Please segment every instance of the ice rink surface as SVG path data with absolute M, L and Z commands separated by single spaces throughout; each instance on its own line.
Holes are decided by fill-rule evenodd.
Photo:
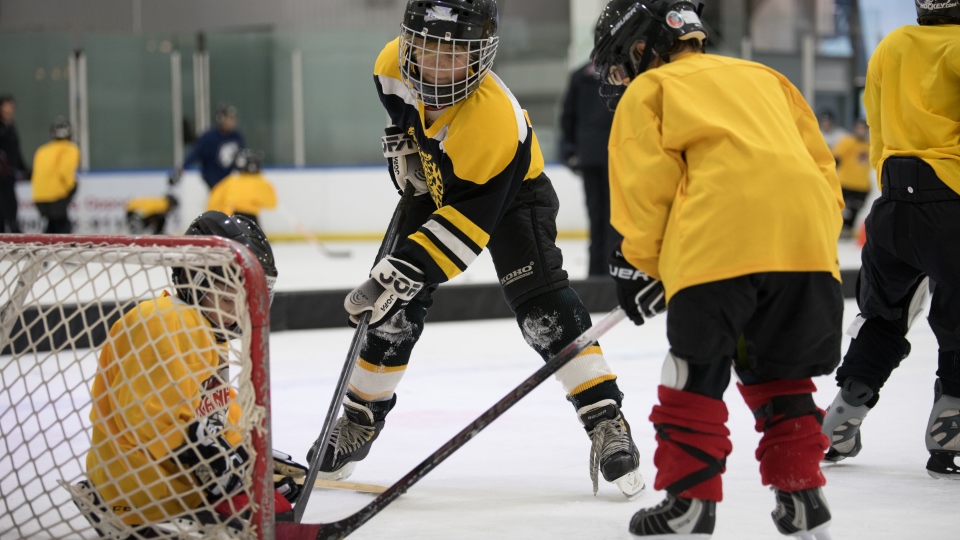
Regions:
M 625 320 L 600 341 L 625 395 L 624 410 L 641 453 L 641 469 L 648 486 L 639 499 L 629 503 L 614 486 L 601 482 L 599 494 L 593 496 L 588 470 L 589 440 L 555 379 L 544 383 L 352 536 L 356 538 L 437 539 L 628 539 L 627 525 L 634 511 L 661 501 L 663 494 L 653 490 L 655 438 L 649 417 L 667 348 L 664 316 L 638 328 Z M 857 458 L 823 468 L 829 483 L 825 489 L 833 514 L 833 540 L 854 539 L 956 538 L 960 482 L 936 481 L 926 475 L 924 433 L 932 401 L 937 353 L 936 342 L 925 320 L 919 320 L 910 333 L 913 350 L 883 389 L 881 400 L 864 424 L 864 450 Z M 539 367 L 541 359 L 525 344 L 514 320 L 430 323 L 429 319 L 398 392 L 398 402 L 367 459 L 360 463 L 350 481 L 390 486 Z M 271 364 L 274 446 L 301 459 L 319 432 L 353 332 L 346 329 L 283 332 L 271 335 Z M 715 540 L 781 539 L 770 518 L 775 502 L 770 489 L 762 486 L 754 453 L 759 437 L 751 414 L 732 383 L 726 394 L 734 449 L 724 475 L 724 500 L 718 507 Z M 322 522 L 344 518 L 372 500 L 371 494 L 315 489 L 303 522 Z M 353 248 L 356 256 L 324 265 L 342 264 L 344 271 L 362 272 L 363 256 L 372 260 L 376 247 L 364 250 Z M 820 377 L 815 400 L 825 409 L 837 392 L 833 377 Z M 841 245 L 841 265 L 856 268 L 857 249 Z M 302 254 L 288 275 L 303 272 L 314 255 Z M 330 276 L 327 283 L 350 287 L 356 280 L 345 277 Z M 568 267 L 576 278 L 576 256 L 564 246 Z M 853 300 L 846 301 L 845 325 L 857 314 Z M 277 252 L 283 282 L 286 249 L 281 243 Z M 471 267 L 468 273 L 481 269 L 488 259 Z

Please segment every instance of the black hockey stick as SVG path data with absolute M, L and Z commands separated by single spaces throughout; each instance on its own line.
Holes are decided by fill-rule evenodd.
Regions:
M 320 464 L 323 458 L 336 416 L 346 393 L 349 381 L 360 353 L 361 346 L 369 324 L 370 312 L 365 312 L 360 317 L 348 352 L 319 437 L 319 447 L 308 464 L 308 473 L 302 489 L 294 506 L 293 517 L 295 522 L 300 523 L 312 490 L 310 486 L 314 485 Z M 412 182 L 408 184 L 392 216 L 375 261 L 374 265 L 394 250 L 399 235 L 398 230 L 406 214 L 407 209 L 415 191 Z
M 344 538 L 381 511 L 501 415 L 525 396 L 583 351 L 593 344 L 610 329 L 626 317 L 626 313 L 618 307 L 586 331 L 549 360 L 538 370 L 477 418 L 441 447 L 384 492 L 356 513 L 337 521 L 321 525 L 316 540 L 331 540 Z

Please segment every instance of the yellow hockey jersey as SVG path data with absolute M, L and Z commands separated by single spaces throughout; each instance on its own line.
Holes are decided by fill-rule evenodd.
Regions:
M 229 428 L 239 423 L 241 411 L 233 399 L 236 392 L 217 377 L 217 371 L 226 352 L 217 342 L 210 323 L 197 309 L 165 293 L 159 298 L 142 302 L 128 311 L 113 326 L 101 352 L 92 390 L 92 445 L 86 456 L 87 476 L 97 488 L 105 503 L 127 524 L 136 525 L 148 521 L 161 521 L 204 502 L 189 472 L 184 472 L 170 454 L 185 442 L 185 427 L 198 418 L 217 414 L 227 427 L 222 433 L 230 444 L 239 445 L 241 434 Z
M 161 197 L 140 197 L 129 200 L 127 204 L 127 212 L 134 213 L 144 218 L 156 215 L 164 215 L 170 210 L 170 203 L 168 197 L 163 196 Z
M 868 192 L 870 188 L 870 162 L 869 158 L 870 148 L 869 141 L 859 139 L 852 135 L 846 135 L 837 142 L 832 150 L 838 161 L 837 172 L 841 187 L 847 189 L 860 192 Z
M 430 193 L 438 210 L 392 255 L 407 261 L 423 271 L 428 282 L 443 283 L 464 271 L 485 248 L 495 227 L 518 191 L 522 181 L 541 177 L 544 161 L 535 135 L 526 114 L 508 88 L 493 72 L 489 72 L 480 85 L 468 98 L 449 107 L 427 128 L 424 106 L 401 80 L 398 60 L 399 38 L 385 45 L 375 63 L 374 79 L 379 97 L 393 124 L 402 129 L 417 141 Z
M 34 202 L 54 202 L 66 198 L 76 185 L 76 174 L 80 161 L 80 152 L 78 146 L 69 140 L 54 140 L 40 146 L 35 153 L 31 180 L 32 186 L 32 196 Z
M 797 89 L 784 76 L 760 64 L 708 54 L 690 53 L 642 74 L 628 86 L 616 110 L 609 145 L 612 225 L 625 237 L 622 245 L 624 257 L 637 268 L 662 281 L 668 298 L 683 288 L 753 273 L 780 271 L 829 271 L 839 280 L 837 247 L 843 203 L 833 157 L 818 129 L 817 120 Z
M 891 32 L 878 45 L 869 62 L 863 100 L 871 139 L 870 161 L 876 170 L 879 186 L 883 160 L 890 156 L 916 156 L 929 164 L 943 182 L 960 194 L 960 25 L 934 25 L 930 26 L 905 26 Z
M 239 212 L 257 216 L 262 209 L 272 209 L 277 207 L 277 198 L 274 188 L 261 174 L 239 173 L 228 177 L 217 183 L 211 191 L 208 203 L 207 210 L 217 210 L 229 216 Z

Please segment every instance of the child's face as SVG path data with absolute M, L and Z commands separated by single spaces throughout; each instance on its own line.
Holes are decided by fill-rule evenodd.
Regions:
M 211 291 L 204 295 L 200 302 L 200 306 L 205 309 L 204 313 L 213 325 L 222 329 L 231 327 L 239 322 L 236 303 L 237 289 L 221 282 L 213 280 Z
M 462 47 L 456 48 L 448 44 L 427 41 L 422 48 L 414 49 L 414 60 L 418 65 L 423 82 L 438 86 L 449 85 L 466 80 L 469 73 L 469 53 L 462 49 Z
M 859 122 L 855 125 L 854 130 L 855 136 L 861 139 L 866 139 L 869 134 L 868 126 L 864 122 Z

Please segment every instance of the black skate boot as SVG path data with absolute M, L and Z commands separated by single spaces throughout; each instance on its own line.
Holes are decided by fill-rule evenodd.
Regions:
M 821 489 L 819 487 L 793 492 L 785 492 L 773 487 L 777 502 L 777 506 L 771 515 L 778 529 L 782 534 L 806 540 L 831 540 L 827 530 L 831 521 L 831 514 Z
M 328 442 L 328 447 L 318 468 L 317 478 L 332 480 L 342 480 L 348 478 L 356 467 L 356 463 L 366 457 L 372 445 L 384 427 L 386 414 L 393 408 L 396 402 L 396 394 L 388 401 L 367 402 L 348 391 L 344 401 L 344 411 L 331 432 Z M 308 461 L 312 461 L 314 453 L 318 450 L 320 442 L 318 438 L 308 452 Z
M 629 528 L 630 533 L 636 536 L 653 539 L 687 540 L 710 538 L 714 530 L 716 518 L 716 502 L 697 499 L 679 498 L 668 493 L 664 501 L 654 507 L 640 510 L 632 517 Z
M 945 479 L 960 480 L 960 397 L 951 396 L 943 394 L 942 384 L 939 377 L 935 384 L 935 401 L 929 418 L 926 439 L 926 445 L 931 455 L 926 466 L 929 475 L 936 479 Z
M 841 390 L 827 410 L 823 423 L 822 431 L 830 440 L 830 447 L 824 457 L 824 461 L 837 462 L 849 457 L 856 457 L 862 448 L 860 429 L 862 422 L 875 402 L 875 393 L 865 384 L 853 378 L 849 378 L 845 381 Z
M 606 481 L 616 484 L 628 499 L 633 499 L 644 489 L 644 482 L 638 470 L 639 464 L 639 452 L 632 439 L 630 428 L 614 400 L 604 400 L 578 409 L 578 415 L 592 442 L 590 457 L 590 472 L 594 493 L 598 492 L 598 469 Z

